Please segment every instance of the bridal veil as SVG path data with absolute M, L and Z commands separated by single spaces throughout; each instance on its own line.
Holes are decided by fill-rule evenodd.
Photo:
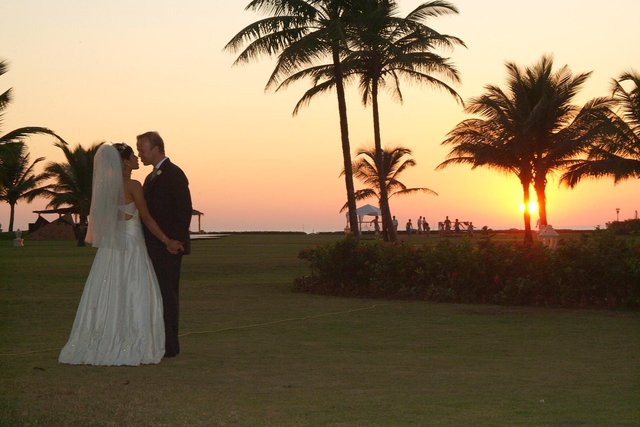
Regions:
M 103 144 L 98 149 L 94 158 L 92 193 L 88 228 L 86 240 L 91 243 L 94 247 L 124 250 L 124 214 L 120 208 L 125 204 L 124 194 L 122 164 L 121 158 L 116 148 L 109 144 Z

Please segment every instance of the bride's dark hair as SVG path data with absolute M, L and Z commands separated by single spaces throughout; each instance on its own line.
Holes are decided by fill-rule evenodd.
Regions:
M 122 160 L 126 160 L 130 158 L 133 153 L 133 149 L 128 145 L 125 143 L 114 143 L 113 145 L 116 149 L 120 155 Z

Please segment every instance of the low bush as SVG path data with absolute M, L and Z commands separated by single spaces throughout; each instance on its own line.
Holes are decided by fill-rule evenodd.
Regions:
M 415 299 L 442 302 L 573 307 L 640 308 L 640 242 L 636 239 L 619 237 L 608 231 L 599 231 L 578 239 L 561 240 L 555 252 L 539 244 L 494 243 L 490 239 L 453 241 L 444 239 L 432 245 L 416 246 L 402 244 L 392 245 L 379 241 L 358 241 L 353 238 L 346 238 L 335 243 L 302 251 L 299 256 L 308 262 L 311 274 L 295 280 L 295 288 L 300 291 L 345 296 Z
M 606 228 L 613 231 L 618 234 L 633 234 L 640 235 L 640 219 L 627 219 L 629 220 L 611 222 L 606 224 Z

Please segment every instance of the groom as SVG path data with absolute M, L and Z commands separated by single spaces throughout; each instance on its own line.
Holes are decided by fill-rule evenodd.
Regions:
M 182 242 L 184 251 L 176 253 L 169 253 L 164 244 L 144 228 L 144 233 L 147 249 L 157 277 L 163 301 L 165 332 L 165 357 L 176 357 L 180 352 L 178 337 L 179 305 L 179 283 L 182 255 L 190 253 L 189 227 L 192 215 L 192 203 L 187 178 L 181 169 L 172 163 L 165 155 L 163 140 L 157 132 L 150 131 L 137 136 L 137 148 L 140 159 L 144 165 L 153 165 L 154 169 L 144 182 L 143 189 L 150 214 L 168 237 Z

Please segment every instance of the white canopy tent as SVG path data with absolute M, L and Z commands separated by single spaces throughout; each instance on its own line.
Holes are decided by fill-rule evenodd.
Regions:
M 370 221 L 365 221 L 364 218 L 366 216 L 376 216 L 381 217 L 381 211 L 379 208 L 369 204 L 366 204 L 356 209 L 356 213 L 358 217 L 358 220 L 360 231 L 362 231 L 362 223 L 367 223 Z M 347 224 L 348 229 L 349 223 L 348 211 L 346 214 Z

